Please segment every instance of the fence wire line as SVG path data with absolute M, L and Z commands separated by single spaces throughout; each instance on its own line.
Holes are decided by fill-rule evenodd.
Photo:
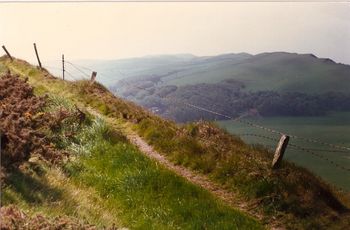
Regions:
M 250 136 L 262 138 L 274 141 L 279 141 L 279 139 L 271 137 L 258 134 L 252 133 L 245 133 L 239 134 L 239 133 L 236 135 L 243 136 Z M 350 154 L 350 151 L 337 150 L 327 149 L 322 149 L 308 148 L 304 148 L 311 151 L 320 151 L 324 152 L 339 153 L 345 153 Z
M 290 143 L 290 144 L 287 145 L 291 147 L 291 148 L 300 150 L 308 153 L 311 154 L 316 157 L 328 162 L 332 164 L 339 169 L 344 170 L 350 172 L 350 168 L 347 168 L 339 164 L 325 156 L 318 154 L 314 152 L 314 149 L 307 148 Z M 257 134 L 253 134 L 249 133 L 250 134 L 243 133 L 245 134 L 239 134 L 237 135 L 244 136 L 253 136 L 267 139 L 275 141 L 278 141 L 278 139 L 273 138 L 266 136 Z M 332 150 L 322 150 L 325 151 L 331 152 Z M 316 150 L 319 151 L 321 150 Z M 344 151 L 343 153 L 345 153 Z
M 340 165 L 327 157 L 321 155 L 316 153 L 315 152 L 303 147 L 297 145 L 291 144 L 288 145 L 292 147 L 293 148 L 298 149 L 309 153 L 315 156 L 328 162 L 332 164 L 336 167 L 343 170 L 350 172 L 350 168 L 347 168 L 341 165 Z
M 77 81 L 81 80 L 79 78 L 75 76 L 67 70 L 65 68 L 65 73 L 67 73 L 71 78 L 72 76 L 73 80 Z
M 65 62 L 69 63 L 69 64 L 73 65 L 82 69 L 86 69 L 85 70 L 93 72 L 94 70 L 91 69 L 87 67 L 79 65 L 74 63 L 74 64 L 70 61 L 65 60 Z
M 312 154 L 312 155 L 330 163 L 336 167 L 336 168 L 350 172 L 350 168 L 347 168 L 339 164 L 325 156 L 323 156 L 315 152 L 314 153 L 315 149 L 313 149 L 307 148 L 290 143 L 290 144 L 287 145 L 292 147 L 290 148 L 292 148 L 306 152 Z M 262 135 L 250 133 L 244 133 L 242 134 L 238 134 L 241 136 L 253 136 L 267 139 L 275 141 L 278 141 L 278 139 L 273 138 Z M 322 151 L 332 152 L 332 150 L 324 150 Z M 315 151 L 319 151 L 321 150 L 317 150 Z M 342 153 L 347 153 L 345 152 L 344 152 Z
M 235 121 L 251 126 L 257 128 L 276 134 L 283 135 L 287 135 L 291 138 L 299 139 L 304 141 L 312 143 L 316 143 L 326 145 L 333 148 L 341 149 L 345 150 L 350 151 L 350 148 L 348 147 L 337 145 L 329 143 L 319 140 L 307 138 L 289 134 L 283 133 L 279 131 L 269 128 L 241 119 L 243 118 L 237 119 L 233 119 L 233 117 L 223 114 L 212 111 L 195 105 L 189 103 L 185 103 L 192 107 L 197 109 L 217 115 L 219 115 L 229 119 Z
M 78 67 L 74 64 L 68 61 L 64 61 L 67 63 L 77 70 L 78 71 L 84 75 L 88 78 L 90 78 L 90 75 L 85 72 Z
M 81 79 L 81 78 L 78 77 L 73 74 L 69 71 L 68 72 L 67 66 L 64 67 L 66 67 L 64 71 L 64 72 L 70 76 L 73 80 L 77 81 Z M 61 68 L 47 65 L 42 66 L 45 68 L 50 68 L 48 69 L 52 68 L 50 69 L 55 69 L 63 71 L 62 66 Z M 85 79 L 84 77 L 83 75 L 83 79 Z
M 92 72 L 96 71 L 91 69 L 91 68 L 86 67 L 73 63 L 70 61 L 64 61 L 66 62 L 72 66 L 80 72 L 86 75 L 88 79 L 90 79 L 90 75 L 83 71 L 82 69 L 84 69 L 91 72 Z M 105 77 L 106 79 L 110 78 L 104 74 L 105 73 L 99 72 L 98 71 L 98 75 Z
M 350 147 L 347 147 L 330 143 L 323 141 L 315 139 L 307 138 L 295 135 L 284 133 L 280 131 L 270 128 L 242 119 L 242 116 L 237 118 L 234 118 L 231 116 L 214 111 L 202 107 L 197 105 L 193 105 L 193 104 L 181 101 L 180 103 L 190 107 L 216 115 L 224 117 L 233 121 L 235 121 L 257 128 L 264 130 L 268 132 L 280 135 L 287 135 L 291 138 L 299 139 L 310 143 L 316 143 L 328 146 L 334 148 L 350 151 Z M 121 82 L 123 82 L 132 87 L 135 87 L 142 90 L 149 92 L 150 91 L 146 88 L 142 87 L 131 84 L 126 81 L 122 79 Z M 88 67 L 83 67 L 86 68 Z
M 247 133 L 239 134 L 239 133 L 236 135 L 243 136 L 252 136 L 261 138 L 268 139 L 273 141 L 277 141 L 278 143 L 279 139 L 275 138 L 262 135 L 251 133 Z

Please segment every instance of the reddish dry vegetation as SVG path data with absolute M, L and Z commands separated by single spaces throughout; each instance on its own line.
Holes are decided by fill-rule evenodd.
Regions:
M 38 97 L 33 94 L 33 89 L 26 81 L 9 73 L 4 76 L 0 77 L 0 122 L 1 144 L 1 160 L 2 164 L 1 173 L 1 178 L 5 177 L 5 170 L 7 171 L 14 167 L 18 167 L 22 162 L 27 160 L 31 154 L 39 154 L 49 161 L 55 163 L 60 161 L 66 153 L 56 149 L 52 139 L 47 136 L 48 131 L 54 131 L 59 129 L 63 121 L 69 117 L 73 117 L 79 120 L 85 119 L 85 115 L 79 110 L 75 113 L 62 109 L 51 113 L 43 112 L 43 108 L 47 103 L 47 97 Z
M 97 228 L 93 226 L 81 223 L 80 224 L 78 220 L 67 217 L 47 218 L 41 215 L 30 216 L 25 213 L 13 205 L 10 205 L 5 207 L 1 207 L 0 212 L 0 216 L 1 230 L 20 229 L 53 229 L 57 230 L 62 229 L 82 229 L 93 230 Z
M 47 138 L 45 138 L 45 134 L 39 131 L 47 124 L 48 119 L 45 113 L 40 112 L 45 105 L 46 102 L 44 97 L 38 97 L 34 96 L 32 87 L 19 77 L 8 74 L 0 78 L 0 104 L 1 102 L 0 112 L 1 154 L 2 165 L 7 168 L 11 165 L 17 165 L 23 161 L 28 159 L 31 153 L 35 152 L 48 157 L 53 157 L 59 155 Z

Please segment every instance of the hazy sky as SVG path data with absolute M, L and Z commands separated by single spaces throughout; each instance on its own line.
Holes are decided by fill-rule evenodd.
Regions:
M 36 42 L 43 62 L 50 59 L 60 59 L 62 52 L 68 59 L 111 59 L 158 54 L 185 53 L 191 53 L 197 55 L 212 55 L 224 53 L 248 52 L 254 54 L 262 52 L 281 51 L 304 53 L 312 53 L 320 57 L 328 57 L 338 62 L 350 64 L 350 3 L 306 3 L 258 2 L 194 3 L 172 2 L 154 3 L 120 2 L 118 3 L 11 3 L 0 3 L 0 40 L 14 56 L 33 61 L 35 57 L 32 43 Z

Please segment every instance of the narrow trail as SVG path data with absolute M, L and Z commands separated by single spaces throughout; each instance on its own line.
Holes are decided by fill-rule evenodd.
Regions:
M 207 190 L 222 200 L 227 204 L 236 209 L 238 209 L 243 212 L 247 213 L 248 208 L 248 204 L 243 201 L 239 199 L 237 195 L 224 189 L 219 185 L 209 180 L 206 176 L 198 174 L 180 165 L 176 165 L 168 160 L 162 155 L 155 151 L 152 146 L 151 146 L 139 136 L 136 134 L 128 134 L 127 137 L 131 143 L 138 147 L 140 151 L 150 158 L 156 160 L 167 168 L 176 173 L 176 174 L 185 178 L 192 183 L 198 185 L 203 188 Z M 262 217 L 256 213 L 250 213 L 248 213 L 261 221 Z
M 101 114 L 92 108 L 88 108 L 88 111 L 93 115 L 101 117 L 105 120 L 111 125 L 115 128 L 123 132 L 123 133 L 131 143 L 135 145 L 141 152 L 151 159 L 155 160 L 165 167 L 171 171 L 184 178 L 190 182 L 196 185 L 201 187 L 206 190 L 229 206 L 244 213 L 257 219 L 269 228 L 275 230 L 280 230 L 285 229 L 280 226 L 276 220 L 268 220 L 264 219 L 264 215 L 259 211 L 256 208 L 258 204 L 254 203 L 249 203 L 241 198 L 233 192 L 226 189 L 221 185 L 212 181 L 206 176 L 193 171 L 185 167 L 180 165 L 176 165 L 172 162 L 168 160 L 165 156 L 156 151 L 156 150 L 137 134 L 123 125 L 117 125 L 114 118 L 107 117 Z
M 180 176 L 186 179 L 190 182 L 208 191 L 214 196 L 218 198 L 222 201 L 227 205 L 257 219 L 269 228 L 275 230 L 280 230 L 285 229 L 280 226 L 276 220 L 269 220 L 267 223 L 262 213 L 256 210 L 257 203 L 249 203 L 238 197 L 238 195 L 233 192 L 226 189 L 221 185 L 216 183 L 211 180 L 206 176 L 193 171 L 185 167 L 180 165 L 176 165 L 158 152 L 144 140 L 138 135 L 134 133 L 130 134 L 130 132 L 127 136 L 128 140 L 133 144 L 138 147 L 141 152 L 150 158 L 155 160 L 164 166 L 168 169 Z

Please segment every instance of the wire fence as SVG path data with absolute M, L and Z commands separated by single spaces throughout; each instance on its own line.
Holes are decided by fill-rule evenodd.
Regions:
M 71 66 L 76 70 L 82 74 L 83 74 L 84 77 L 88 78 L 91 76 L 89 74 L 79 68 L 79 67 L 72 63 L 68 61 L 64 62 L 67 63 Z
M 333 165 L 337 168 L 345 171 L 350 172 L 350 168 L 345 167 L 339 164 L 333 160 L 323 155 L 316 153 L 316 152 L 304 147 L 299 146 L 294 144 L 289 144 L 289 146 L 298 150 L 300 150 L 311 154 L 316 157 L 328 162 Z
M 319 151 L 323 152 L 332 153 L 342 153 L 349 154 L 350 157 L 350 152 L 348 151 L 343 151 L 328 149 L 316 149 L 305 147 L 300 146 L 296 144 L 290 143 L 289 142 L 288 146 L 294 149 L 309 153 L 318 158 L 328 162 L 330 163 L 339 169 L 344 170 L 350 172 L 350 168 L 345 167 L 339 164 L 327 157 L 323 155 L 316 153 L 315 151 L 319 152 Z M 279 139 L 268 136 L 263 135 L 259 134 L 251 133 L 238 133 L 237 135 L 242 136 L 240 137 L 247 136 L 266 139 L 274 142 L 278 142 L 280 140 Z

